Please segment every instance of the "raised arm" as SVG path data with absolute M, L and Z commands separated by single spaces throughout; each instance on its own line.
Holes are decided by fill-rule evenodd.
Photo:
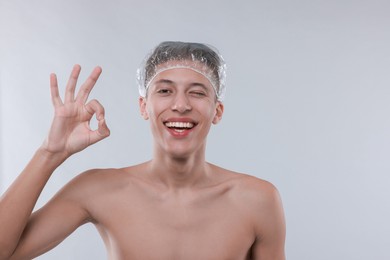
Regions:
M 31 160 L 22 172 L 4 194 L 0 199 L 0 259 L 9 259 L 18 247 L 21 240 L 25 245 L 29 242 L 22 238 L 28 233 L 32 240 L 35 236 L 30 232 L 25 232 L 27 224 L 30 220 L 32 211 L 40 194 L 48 180 L 56 168 L 70 156 L 103 139 L 109 136 L 110 132 L 105 122 L 104 109 L 97 100 L 87 101 L 89 95 L 101 73 L 101 67 L 95 68 L 81 88 L 75 97 L 75 90 L 81 67 L 75 64 L 66 87 L 64 101 L 60 98 L 58 88 L 56 74 L 50 75 L 50 84 L 52 100 L 55 109 L 54 118 L 48 135 L 42 145 L 36 152 Z M 94 130 L 90 129 L 89 122 L 95 114 L 98 121 L 98 129 Z M 43 224 L 38 219 L 34 219 L 32 224 L 37 223 Z M 77 222 L 79 220 L 70 218 L 69 221 Z M 59 212 L 61 209 L 52 208 Z M 72 223 L 67 226 L 70 228 Z M 81 216 L 81 214 L 75 216 Z

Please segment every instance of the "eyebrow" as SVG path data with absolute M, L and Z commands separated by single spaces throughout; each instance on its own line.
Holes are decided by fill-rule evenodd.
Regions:
M 174 82 L 170 80 L 166 79 L 161 79 L 154 83 L 155 84 L 159 84 L 163 83 L 170 84 L 174 84 Z

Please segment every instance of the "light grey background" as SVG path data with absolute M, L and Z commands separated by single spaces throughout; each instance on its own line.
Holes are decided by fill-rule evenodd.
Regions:
M 287 222 L 287 258 L 293 260 L 357 260 L 362 259 L 388 260 L 390 239 L 390 176 L 390 2 L 374 0 L 359 1 L 335 0 L 204 1 L 157 0 L 119 1 L 76 0 L 57 1 L 49 0 L 24 1 L 19 0 L 0 0 L 0 113 L 1 157 L 0 188 L 2 193 L 23 168 L 44 138 L 51 122 L 52 112 L 49 90 L 49 73 L 57 72 L 62 90 L 73 64 L 78 63 L 83 67 L 82 76 L 83 80 L 95 65 L 102 65 L 104 72 L 92 95 L 103 103 L 107 112 L 107 120 L 112 131 L 111 137 L 75 156 L 61 166 L 51 178 L 37 205 L 42 206 L 55 192 L 78 173 L 90 168 L 103 167 L 119 167 L 141 162 L 151 157 L 151 143 L 148 122 L 143 121 L 139 115 L 135 82 L 135 71 L 146 53 L 160 41 L 173 40 L 204 42 L 212 44 L 220 49 L 228 64 L 228 88 L 223 121 L 211 130 L 207 155 L 209 161 L 230 169 L 251 174 L 270 181 L 278 187 L 283 198 Z M 105 248 L 93 225 L 84 225 L 59 246 L 39 259 L 106 259 Z

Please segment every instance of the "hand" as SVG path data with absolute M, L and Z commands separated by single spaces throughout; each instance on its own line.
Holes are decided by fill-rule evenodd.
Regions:
M 73 69 L 66 87 L 64 103 L 61 99 L 58 88 L 57 78 L 55 74 L 50 74 L 50 82 L 52 102 L 54 106 L 55 112 L 54 118 L 48 136 L 45 141 L 42 148 L 49 153 L 60 153 L 69 156 L 84 149 L 90 145 L 95 143 L 109 136 L 110 132 L 106 124 L 103 106 L 96 100 L 92 100 L 86 103 L 89 95 L 100 75 L 102 71 L 101 67 L 96 67 L 92 72 L 89 77 L 81 87 L 75 98 L 75 90 L 77 82 L 81 69 L 80 65 L 75 65 Z M 95 113 L 98 121 L 98 127 L 95 131 L 90 129 L 90 121 Z

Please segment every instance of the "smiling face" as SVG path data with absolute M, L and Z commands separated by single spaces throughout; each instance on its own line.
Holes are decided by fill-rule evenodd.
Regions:
M 150 120 L 155 146 L 155 152 L 160 153 L 169 154 L 174 157 L 181 158 L 187 157 L 194 153 L 199 152 L 204 155 L 206 142 L 206 138 L 212 123 L 216 124 L 221 120 L 223 112 L 223 106 L 221 102 L 217 101 L 215 92 L 209 80 L 201 74 L 189 68 L 173 68 L 161 72 L 156 76 L 150 84 L 146 98 L 140 97 L 140 105 L 141 113 L 144 118 Z

